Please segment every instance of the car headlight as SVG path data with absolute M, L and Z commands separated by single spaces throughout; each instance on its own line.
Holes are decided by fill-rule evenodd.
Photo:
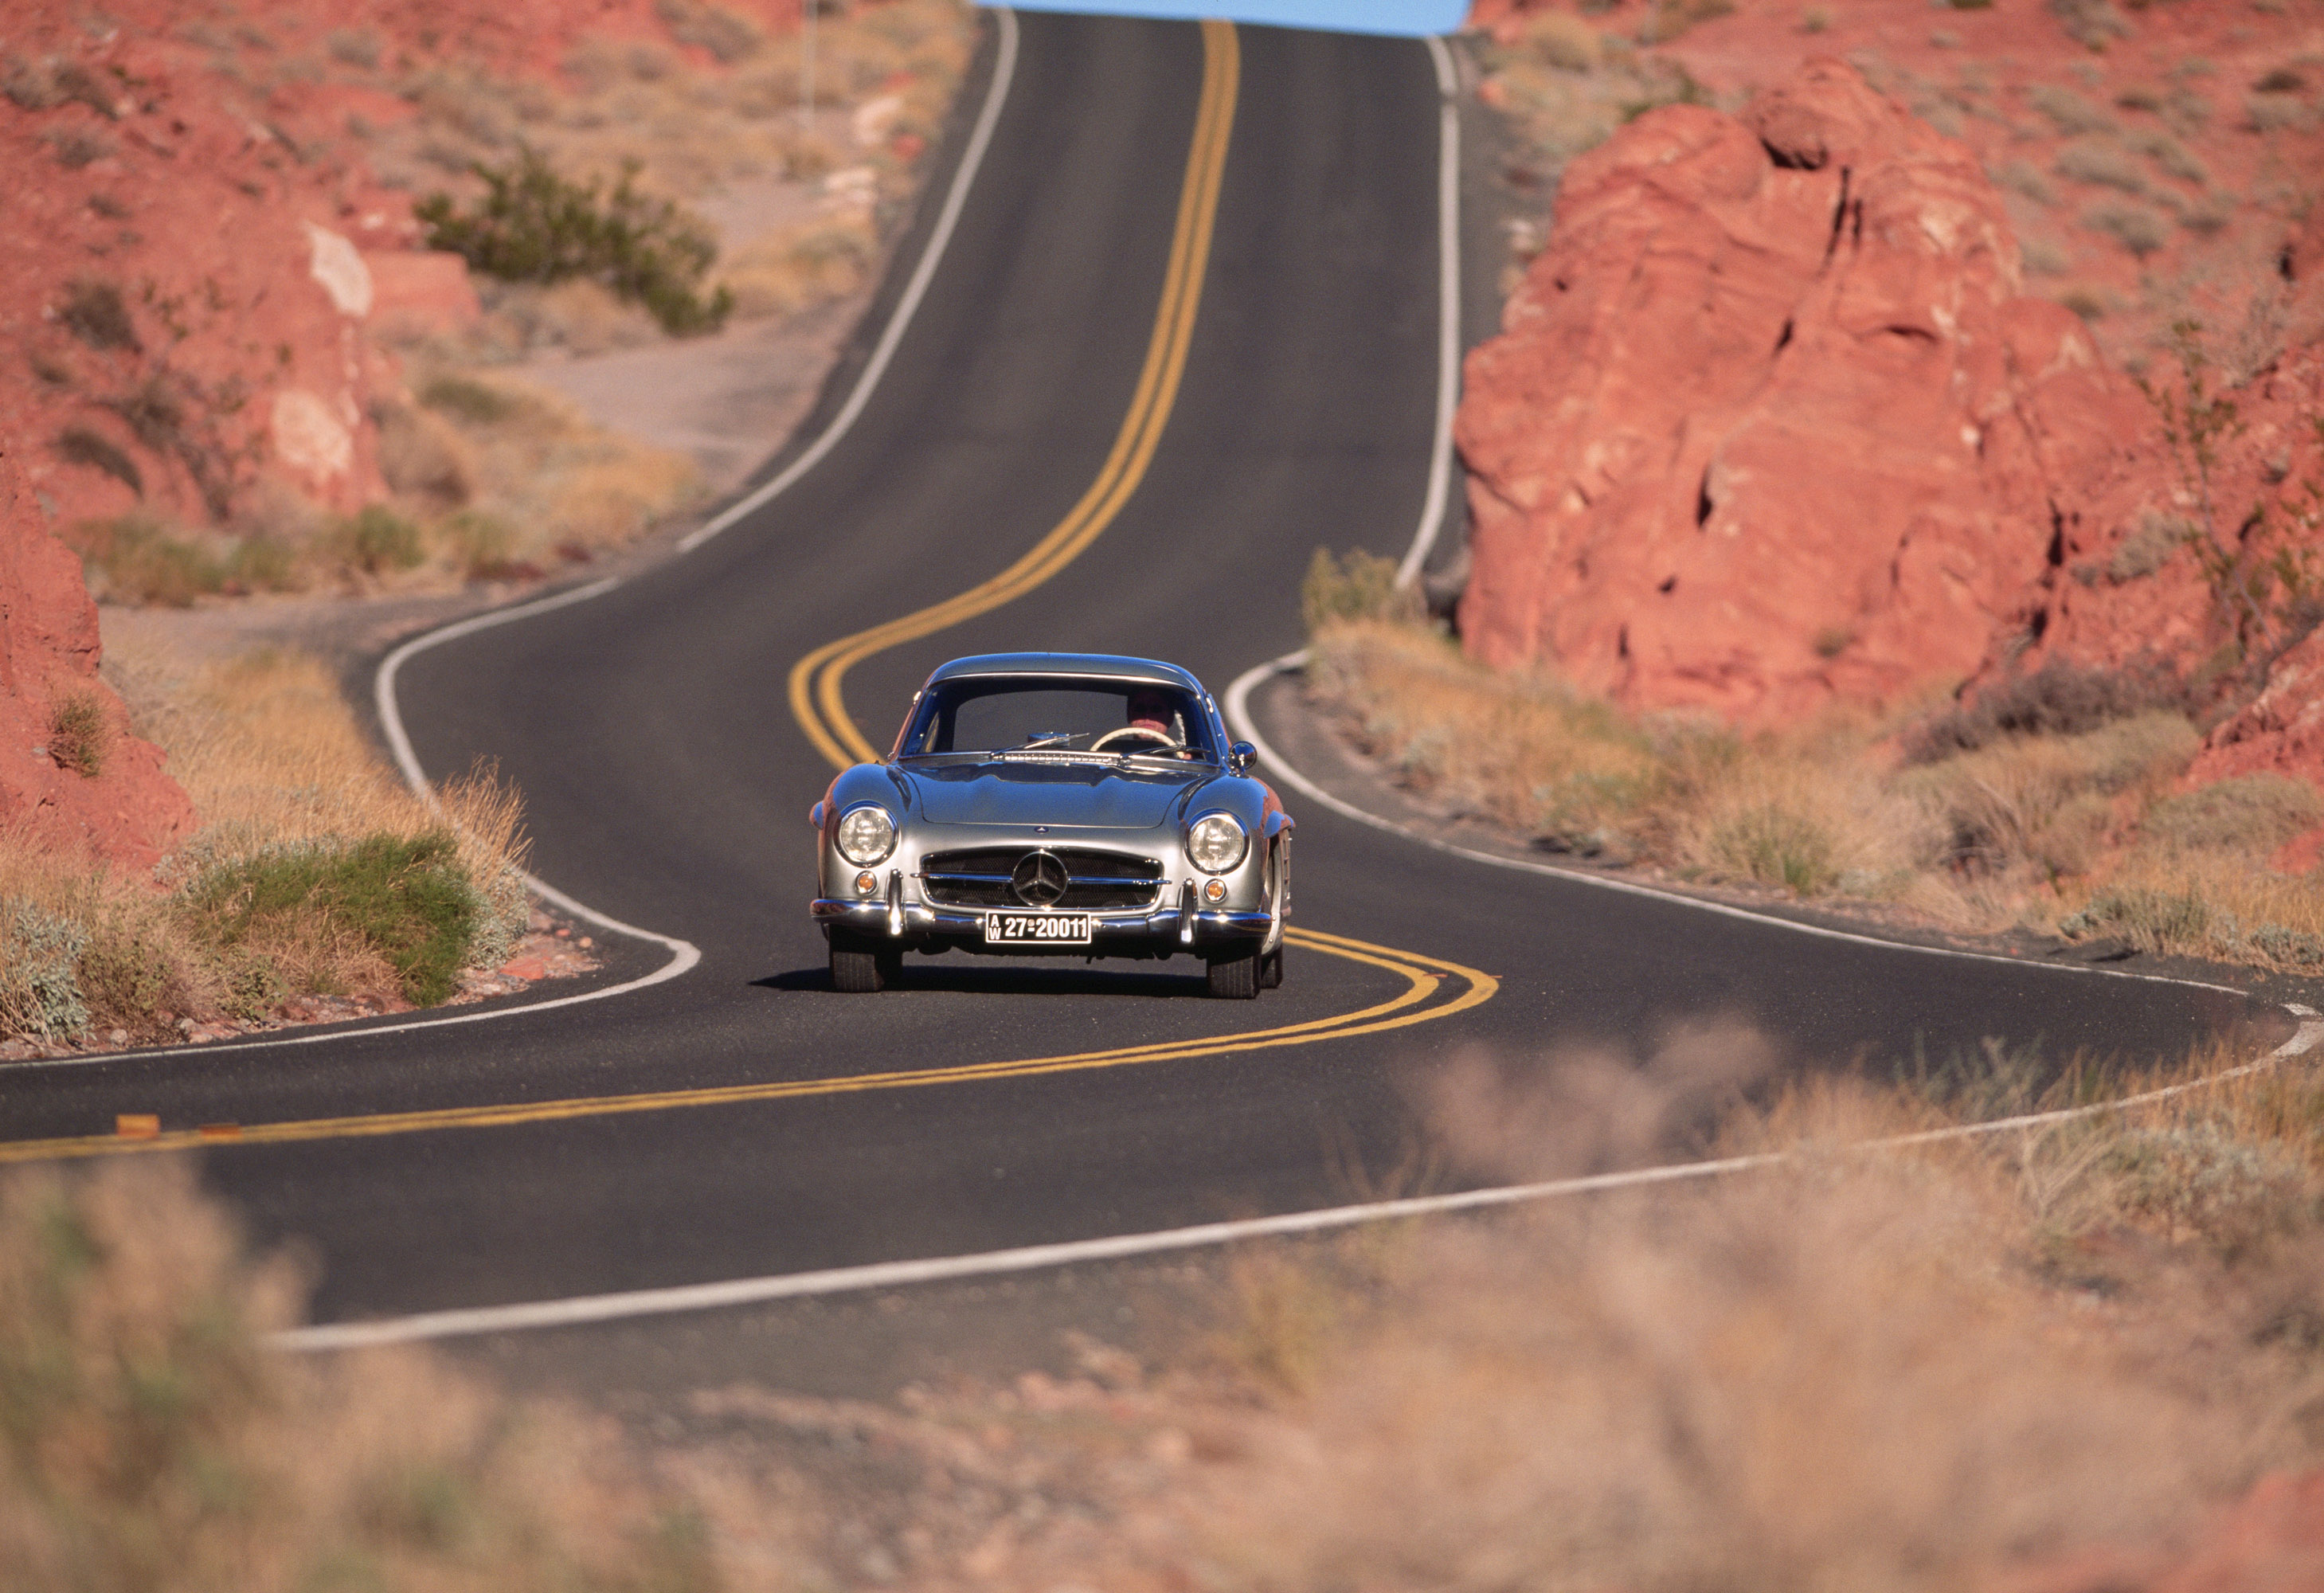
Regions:
M 1204 872 L 1217 874 L 1234 868 L 1243 858 L 1248 847 L 1248 833 L 1233 817 L 1222 813 L 1210 814 L 1196 821 L 1187 833 L 1187 851 L 1191 861 Z
M 880 863 L 894 851 L 897 834 L 895 822 L 884 809 L 873 804 L 855 807 L 842 816 L 837 826 L 836 843 L 842 855 L 850 862 L 862 868 Z

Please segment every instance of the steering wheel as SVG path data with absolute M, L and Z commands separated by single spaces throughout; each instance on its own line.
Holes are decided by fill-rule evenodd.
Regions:
M 1152 741 L 1167 750 L 1183 751 L 1184 744 L 1165 732 L 1148 725 L 1131 723 L 1104 733 L 1092 742 L 1091 751 L 1107 750 L 1111 743 L 1128 738 L 1137 738 Z

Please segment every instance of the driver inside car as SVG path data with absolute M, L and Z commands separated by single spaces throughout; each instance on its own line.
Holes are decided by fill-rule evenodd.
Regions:
M 1125 728 L 1149 731 L 1167 741 L 1167 746 L 1155 744 L 1156 753 L 1186 760 L 1196 755 L 1184 746 L 1183 726 L 1179 708 L 1172 694 L 1151 688 L 1131 690 L 1127 698 Z
M 1127 725 L 1152 730 L 1176 741 L 1181 739 L 1175 731 L 1176 710 L 1167 694 L 1152 690 L 1139 690 L 1130 694 L 1127 703 Z

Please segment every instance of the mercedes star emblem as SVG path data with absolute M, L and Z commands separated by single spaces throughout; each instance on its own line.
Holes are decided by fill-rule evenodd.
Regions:
M 1063 898 L 1069 883 L 1069 876 L 1061 860 L 1047 850 L 1037 850 L 1025 855 L 1011 873 L 1011 886 L 1019 899 L 1030 907 L 1046 908 L 1054 906 Z

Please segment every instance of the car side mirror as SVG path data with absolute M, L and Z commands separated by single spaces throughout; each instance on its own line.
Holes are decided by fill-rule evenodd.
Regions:
M 825 807 L 824 802 L 819 800 L 813 806 L 808 815 L 810 825 L 818 831 L 822 830 Z
M 1238 741 L 1231 744 L 1228 751 L 1227 766 L 1231 773 L 1240 776 L 1248 773 L 1255 763 L 1258 754 L 1256 747 L 1249 741 Z

